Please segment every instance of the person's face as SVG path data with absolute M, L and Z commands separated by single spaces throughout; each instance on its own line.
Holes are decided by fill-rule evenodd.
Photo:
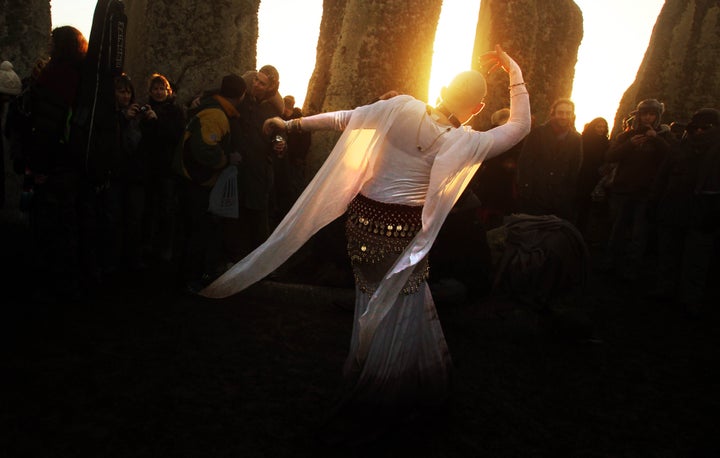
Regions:
M 565 128 L 569 128 L 574 121 L 574 110 L 572 105 L 567 103 L 559 103 L 555 108 L 552 118 L 557 126 Z
M 639 121 L 641 126 L 647 126 L 652 127 L 657 119 L 657 113 L 653 111 L 641 111 L 639 114 Z
M 253 95 L 256 99 L 264 99 L 270 87 L 270 81 L 267 75 L 261 72 L 257 72 L 254 78 L 252 91 Z
M 595 125 L 594 129 L 597 135 L 603 136 L 607 135 L 608 128 L 607 124 L 600 122 Z
M 150 95 L 151 99 L 157 102 L 163 102 L 167 99 L 168 95 L 168 89 L 164 83 L 157 82 L 152 84 L 150 91 Z
M 708 132 L 714 128 L 715 127 L 711 124 L 704 124 L 700 125 L 696 125 L 688 132 L 692 135 L 702 135 Z
M 115 88 L 115 96 L 117 104 L 121 108 L 127 108 L 130 104 L 132 97 L 132 93 L 130 89 L 125 87 L 120 88 Z

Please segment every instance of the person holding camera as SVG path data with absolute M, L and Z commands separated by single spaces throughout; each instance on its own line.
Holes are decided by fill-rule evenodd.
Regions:
M 619 134 L 612 142 L 606 154 L 606 162 L 617 162 L 616 173 L 610 191 L 610 205 L 614 220 L 607 244 L 604 258 L 599 269 L 606 272 L 614 271 L 616 267 L 623 266 L 622 271 L 618 272 L 626 280 L 635 280 L 647 246 L 650 227 L 647 215 L 649 195 L 659 169 L 670 153 L 673 138 L 668 125 L 660 123 L 665 105 L 655 99 L 645 99 L 638 103 L 636 110 L 632 113 L 633 119 L 631 128 Z M 631 234 L 628 244 L 625 235 L 629 230 Z
M 185 125 L 185 115 L 183 110 L 175 101 L 175 94 L 167 78 L 163 74 L 155 73 L 151 75 L 147 88 L 148 96 L 147 104 L 140 109 L 147 109 L 146 118 L 151 121 L 143 135 L 141 150 L 148 162 L 148 177 L 146 189 L 146 209 L 143 232 L 145 249 L 151 252 L 154 258 L 170 262 L 176 254 L 175 246 L 179 210 L 178 191 L 179 186 L 177 176 L 172 169 L 172 160 L 175 149 L 182 136 Z
M 135 88 L 130 78 L 124 73 L 113 80 L 116 106 L 116 142 L 108 147 L 107 161 L 104 165 L 105 182 L 96 194 L 100 228 L 98 242 L 98 249 L 101 272 L 105 274 L 110 273 L 119 267 L 118 262 L 130 269 L 142 268 L 142 219 L 145 206 L 145 188 L 147 177 L 147 163 L 140 149 L 140 144 L 149 122 L 158 118 L 149 105 L 141 105 L 135 101 Z

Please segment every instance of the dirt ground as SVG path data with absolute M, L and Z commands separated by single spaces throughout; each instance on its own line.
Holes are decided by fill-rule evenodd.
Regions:
M 525 307 L 495 299 L 466 302 L 438 300 L 438 310 L 456 368 L 453 396 L 447 412 L 397 426 L 383 436 L 355 444 L 328 445 L 319 439 L 321 423 L 341 394 L 340 370 L 348 347 L 352 316 L 346 301 L 312 297 L 268 283 L 224 300 L 214 301 L 180 294 L 167 267 L 155 266 L 143 274 L 116 276 L 88 294 L 88 302 L 42 306 L 27 299 L 31 293 L 26 271 L 4 274 L 1 329 L 0 457 L 400 457 L 720 457 L 718 438 L 720 337 L 718 308 L 709 307 L 701 317 L 689 317 L 677 308 L 643 299 L 650 280 L 644 277 L 630 285 L 611 277 L 593 276 L 580 299 L 560 308 L 559 320 L 543 320 Z M 21 251 L 5 234 L 2 259 L 6 269 Z M 373 425 L 360 425 L 354 436 L 364 438 Z

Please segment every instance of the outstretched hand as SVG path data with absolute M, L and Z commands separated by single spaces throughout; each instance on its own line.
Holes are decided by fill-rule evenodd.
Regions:
M 498 43 L 495 47 L 494 51 L 490 51 L 481 55 L 479 59 L 480 65 L 484 68 L 489 67 L 486 73 L 488 75 L 500 68 L 502 68 L 505 72 L 509 72 L 512 60 L 507 53 L 503 51 L 502 47 Z

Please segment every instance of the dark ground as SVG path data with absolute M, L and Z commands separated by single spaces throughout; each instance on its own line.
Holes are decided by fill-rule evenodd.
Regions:
M 214 301 L 183 295 L 173 286 L 171 271 L 158 265 L 141 276 L 118 276 L 91 293 L 89 303 L 42 307 L 25 299 L 31 291 L 24 274 L 15 268 L 22 247 L 15 233 L 3 230 L 3 262 L 8 272 L 3 276 L 0 418 L 0 457 L 435 457 L 720 457 L 718 436 L 720 339 L 718 308 L 709 308 L 700 318 L 691 318 L 675 308 L 645 300 L 647 278 L 630 285 L 608 277 L 593 276 L 578 305 L 565 306 L 562 315 L 567 325 L 548 326 L 525 308 L 495 300 L 467 303 L 438 300 L 438 310 L 456 367 L 454 394 L 448 414 L 393 428 L 389 435 L 358 446 L 326 446 L 316 439 L 320 423 L 341 393 L 340 371 L 349 342 L 352 314 L 347 308 L 348 291 L 314 291 L 265 282 L 226 300 Z M 588 322 L 593 328 L 591 339 L 586 339 Z M 368 428 L 363 425 L 356 431 L 360 438 Z

